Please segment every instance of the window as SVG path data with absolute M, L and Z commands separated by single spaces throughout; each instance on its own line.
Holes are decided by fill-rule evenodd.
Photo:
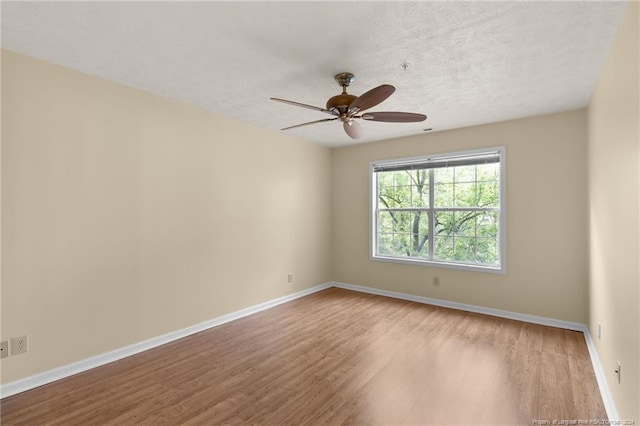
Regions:
M 504 148 L 494 148 L 489 150 L 473 151 L 407 159 L 371 162 L 372 202 L 372 256 L 376 259 L 424 263 L 458 268 L 504 272 L 505 237 L 504 182 Z

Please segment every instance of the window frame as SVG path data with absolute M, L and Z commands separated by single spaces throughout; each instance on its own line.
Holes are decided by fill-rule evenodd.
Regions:
M 506 274 L 507 253 L 506 214 L 506 150 L 504 146 L 498 146 L 478 149 L 390 159 L 371 161 L 369 162 L 369 248 L 370 260 L 415 265 L 437 267 L 470 271 L 477 271 L 501 274 Z M 377 254 L 378 202 L 378 191 L 375 167 L 394 163 L 430 161 L 458 156 L 489 154 L 499 152 L 499 201 L 498 205 L 499 213 L 498 240 L 499 266 L 480 265 L 468 264 L 446 261 L 406 257 L 402 258 L 386 256 Z M 430 229 L 433 219 L 433 214 L 438 208 L 434 207 L 434 185 L 430 185 L 429 192 L 430 192 L 428 213 Z M 429 242 L 429 253 L 433 253 L 434 238 L 430 235 Z M 445 208 L 444 210 L 455 210 L 455 208 Z M 469 210 L 465 208 L 461 210 Z

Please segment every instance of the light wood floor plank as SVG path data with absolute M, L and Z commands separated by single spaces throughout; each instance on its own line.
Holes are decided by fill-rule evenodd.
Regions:
M 1 400 L 1 424 L 7 425 L 164 425 L 243 424 L 291 425 L 340 424 L 350 425 L 385 424 L 531 424 L 532 420 L 606 419 L 584 338 L 581 333 L 332 288 L 170 343 L 164 346 Z

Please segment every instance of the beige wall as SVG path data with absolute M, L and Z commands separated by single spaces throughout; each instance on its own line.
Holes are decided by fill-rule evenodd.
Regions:
M 8 382 L 202 322 L 211 318 L 329 281 L 330 208 L 330 150 L 277 132 L 264 130 L 196 108 L 2 50 L 2 339 L 28 334 L 29 353 L 2 360 L 2 383 Z M 294 273 L 294 284 L 287 284 L 287 273 Z
M 332 153 L 333 239 L 333 278 L 337 281 L 523 313 L 583 323 L 587 320 L 588 243 L 587 232 L 586 110 L 570 112 L 511 121 L 335 149 Z M 507 275 L 373 261 L 369 257 L 369 171 L 369 161 L 428 154 L 457 151 L 493 146 L 506 146 L 507 260 Z M 434 274 L 440 277 L 440 288 L 431 285 Z
M 640 107 L 639 32 L 640 12 L 637 2 L 630 2 L 600 76 L 589 107 L 589 164 L 590 186 L 589 197 L 591 247 L 590 252 L 590 314 L 589 327 L 593 336 L 597 336 L 597 323 L 602 323 L 602 338 L 595 341 L 601 362 L 621 418 L 640 422 L 640 332 L 639 294 L 640 286 L 640 227 L 638 221 L 640 214 L 640 132 L 639 127 Z M 622 384 L 617 383 L 614 371 L 618 359 L 622 366 Z

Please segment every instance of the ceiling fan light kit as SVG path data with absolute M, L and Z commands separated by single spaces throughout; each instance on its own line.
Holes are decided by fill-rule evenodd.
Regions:
M 359 115 L 358 114 L 381 103 L 395 92 L 395 88 L 387 83 L 379 86 L 359 96 L 355 96 L 347 93 L 347 89 L 356 77 L 352 73 L 345 72 L 334 75 L 334 78 L 342 88 L 342 93 L 332 97 L 326 102 L 326 109 L 279 98 L 271 98 L 272 100 L 296 106 L 315 110 L 332 115 L 333 117 L 286 127 L 280 130 L 285 130 L 328 121 L 340 120 L 347 135 L 353 139 L 359 139 L 363 133 L 360 125 L 355 119 L 361 119 L 370 121 L 391 122 L 420 122 L 428 118 L 424 114 L 400 112 L 371 112 Z

